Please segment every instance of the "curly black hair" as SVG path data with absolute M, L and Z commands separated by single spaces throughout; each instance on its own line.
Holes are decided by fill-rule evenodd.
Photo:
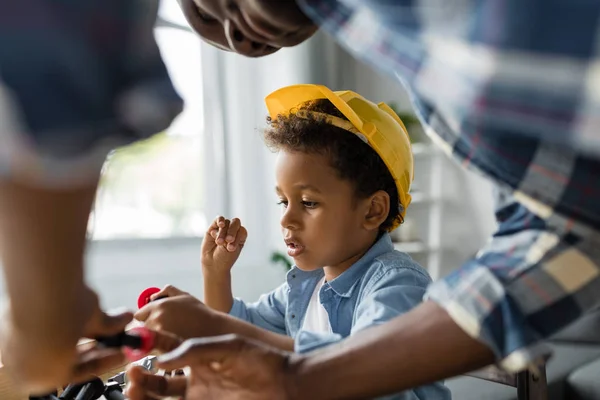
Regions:
M 311 154 L 321 154 L 329 156 L 331 165 L 341 178 L 350 182 L 354 185 L 358 198 L 365 198 L 380 190 L 387 192 L 390 198 L 390 210 L 386 219 L 380 226 L 380 231 L 385 231 L 392 227 L 395 221 L 403 222 L 400 213 L 398 192 L 393 178 L 385 164 L 376 151 L 357 136 L 347 131 L 327 123 L 324 118 L 308 114 L 307 118 L 300 117 L 294 111 L 288 115 L 279 115 L 275 121 L 267 116 L 268 127 L 263 134 L 267 146 L 273 151 L 296 151 Z M 348 120 L 328 99 L 321 99 L 305 103 L 297 109 L 323 113 L 331 115 Z

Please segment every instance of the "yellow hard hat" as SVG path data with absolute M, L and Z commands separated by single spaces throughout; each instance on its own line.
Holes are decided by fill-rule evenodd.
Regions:
M 306 84 L 299 84 L 285 87 L 277 90 L 270 94 L 265 99 L 269 114 L 272 120 L 276 120 L 278 115 L 287 115 L 294 113 L 301 117 L 305 117 L 309 114 L 322 116 L 329 123 L 351 132 L 357 135 L 374 149 L 385 163 L 395 181 L 400 201 L 399 207 L 400 215 L 404 218 L 407 209 L 411 201 L 410 187 L 414 177 L 413 157 L 410 140 L 406 129 L 402 121 L 392 109 L 384 103 L 376 104 L 351 91 L 338 91 L 334 92 L 322 85 Z M 327 114 L 299 110 L 303 104 L 310 100 L 328 99 L 349 121 Z M 397 220 L 389 230 L 393 231 L 399 224 Z

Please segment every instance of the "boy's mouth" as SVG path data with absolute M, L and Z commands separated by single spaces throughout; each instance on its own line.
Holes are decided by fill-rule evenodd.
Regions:
M 291 238 L 287 239 L 284 239 L 287 247 L 287 252 L 290 257 L 294 258 L 299 256 L 300 254 L 304 252 L 305 248 L 305 247 L 296 240 Z

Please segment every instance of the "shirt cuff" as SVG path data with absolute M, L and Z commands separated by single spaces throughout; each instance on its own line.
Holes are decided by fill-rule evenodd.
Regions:
M 319 333 L 307 331 L 302 330 L 298 333 L 295 339 L 294 344 L 294 348 L 295 352 L 300 353 L 306 353 L 335 343 L 342 340 L 342 336 L 338 334 L 330 333 Z
M 487 266 L 481 265 L 475 260 L 471 260 L 459 270 L 452 273 L 445 278 L 432 284 L 425 295 L 425 299 L 434 301 L 447 312 L 454 322 L 470 336 L 486 345 L 493 351 L 499 367 L 509 372 L 516 372 L 528 369 L 535 371 L 542 360 L 547 359 L 552 352 L 548 345 L 541 343 L 542 339 L 527 323 L 522 313 L 506 293 L 502 284 L 494 275 Z
M 235 297 L 231 308 L 229 312 L 229 316 L 230 315 L 240 319 L 245 319 L 244 317 L 246 313 L 245 312 L 245 305 L 243 301 Z

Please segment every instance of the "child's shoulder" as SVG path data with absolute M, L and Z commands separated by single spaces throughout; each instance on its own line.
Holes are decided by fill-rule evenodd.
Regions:
M 380 255 L 378 257 L 374 258 L 365 277 L 369 280 L 376 280 L 385 275 L 413 275 L 420 280 L 425 280 L 428 284 L 432 281 L 430 276 L 425 268 L 424 268 L 407 254 L 396 250 L 393 250 Z

